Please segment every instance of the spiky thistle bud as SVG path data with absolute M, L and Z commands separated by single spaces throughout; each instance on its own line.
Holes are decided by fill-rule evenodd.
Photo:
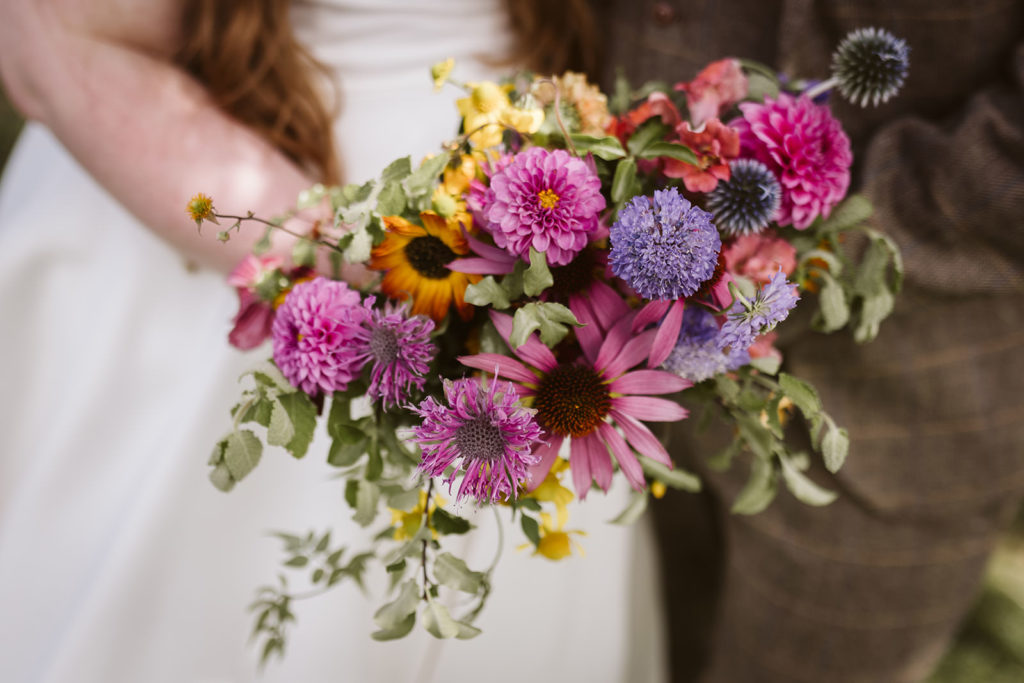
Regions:
M 905 82 L 909 66 L 909 48 L 905 41 L 882 29 L 870 27 L 853 30 L 843 39 L 833 55 L 832 66 L 833 76 L 843 97 L 852 103 L 865 108 L 870 102 L 874 107 L 887 101 L 899 91 Z
M 766 165 L 754 159 L 737 159 L 730 163 L 730 180 L 720 182 L 708 196 L 708 208 L 715 217 L 715 224 L 727 235 L 735 236 L 758 233 L 766 227 L 776 215 L 780 205 L 782 192 L 780 183 Z

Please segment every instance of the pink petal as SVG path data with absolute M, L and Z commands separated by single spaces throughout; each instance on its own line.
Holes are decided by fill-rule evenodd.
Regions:
M 631 338 L 622 348 L 618 355 L 609 363 L 603 367 L 603 373 L 606 378 L 615 378 L 641 362 L 649 356 L 657 331 L 652 329 L 641 333 Z M 601 366 L 597 366 L 600 371 Z
M 575 490 L 579 499 L 584 500 L 590 488 L 592 478 L 589 451 L 584 439 L 574 439 L 570 445 L 570 466 Z
M 685 304 L 684 300 L 678 300 L 672 304 L 656 333 L 648 361 L 648 367 L 655 368 L 663 364 L 675 346 L 679 335 Z
M 558 364 L 552 352 L 541 342 L 535 332 L 527 338 L 525 343 L 513 351 L 517 356 L 531 365 L 545 372 L 554 369 Z M 492 310 L 491 318 L 499 334 L 506 342 L 510 339 L 513 321 L 512 317 Z
M 471 258 L 473 257 L 454 260 L 447 265 L 450 270 L 462 273 L 491 275 L 508 274 L 514 272 L 515 262 L 500 262 L 484 258 Z
M 611 415 L 617 425 L 621 428 L 630 444 L 641 454 L 660 462 L 670 468 L 674 467 L 673 461 L 662 443 L 645 425 L 631 417 L 617 410 L 612 410 Z
M 611 392 L 621 394 L 640 394 L 645 395 L 674 393 L 692 386 L 691 382 L 674 374 L 665 371 L 655 370 L 637 370 L 623 375 L 614 380 L 609 387 Z
M 481 241 L 470 234 L 463 228 L 462 233 L 473 252 L 489 260 L 502 262 L 507 261 L 513 267 L 517 258 L 504 250 L 494 246 L 489 245 Z
M 642 308 L 638 312 L 634 318 L 632 326 L 634 331 L 640 330 L 661 319 L 669 308 L 672 302 L 665 300 L 652 300 Z
M 457 358 L 462 364 L 491 374 L 495 374 L 519 382 L 530 384 L 536 384 L 539 378 L 519 361 L 509 357 L 493 353 L 481 353 L 470 356 L 461 356 Z
M 595 280 L 589 291 L 590 298 L 592 302 L 594 311 L 603 329 L 608 331 L 624 315 L 628 313 L 629 307 L 620 295 L 609 285 L 599 280 Z
M 681 420 L 688 415 L 688 411 L 678 404 L 672 401 L 655 397 L 641 396 L 623 396 L 611 399 L 612 407 L 635 418 L 647 421 L 663 421 L 668 422 Z
M 588 362 L 594 364 L 602 341 L 602 336 L 598 321 L 593 312 L 590 305 L 581 295 L 573 294 L 570 298 L 569 306 L 576 316 L 578 321 L 585 326 L 575 329 L 575 334 Z
M 639 462 L 627 443 L 617 431 L 607 422 L 603 422 L 599 427 L 600 434 L 611 449 L 622 471 L 635 490 L 642 490 L 645 483 L 641 466 Z
M 607 492 L 611 485 L 614 471 L 610 455 L 606 446 L 596 433 L 592 433 L 582 439 L 586 442 L 587 451 L 590 463 L 590 467 L 593 477 L 603 491 Z
M 528 468 L 529 478 L 528 491 L 532 491 L 538 487 L 544 480 L 550 470 L 556 459 L 562 443 L 563 437 L 551 434 L 553 435 L 549 435 L 547 444 L 542 444 L 533 450 L 534 454 L 540 456 L 540 460 L 537 464 L 533 465 Z
M 608 331 L 599 351 L 598 356 L 594 364 L 595 368 L 605 368 L 622 350 L 624 345 L 631 336 L 631 320 L 628 318 L 623 318 Z

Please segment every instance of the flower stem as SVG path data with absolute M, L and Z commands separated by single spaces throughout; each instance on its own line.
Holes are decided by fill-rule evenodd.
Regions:
M 253 221 L 281 231 L 297 238 L 309 241 L 315 244 L 326 247 L 340 253 L 345 251 L 336 245 L 320 239 L 312 238 L 287 228 L 282 225 L 257 217 L 251 213 L 245 216 L 215 213 L 212 215 L 218 218 L 230 219 L 236 221 L 235 225 L 239 225 L 243 221 Z
M 824 93 L 830 90 L 839 84 L 839 80 L 835 77 L 831 77 L 804 91 L 803 95 L 812 100 Z
M 429 589 L 430 583 L 427 571 L 427 557 L 428 541 L 425 537 L 422 542 L 421 559 L 423 582 L 423 592 L 422 596 L 423 600 L 429 600 Z M 431 499 L 433 487 L 433 477 L 428 482 L 426 501 L 424 508 L 424 514 L 423 527 L 429 531 L 429 520 Z

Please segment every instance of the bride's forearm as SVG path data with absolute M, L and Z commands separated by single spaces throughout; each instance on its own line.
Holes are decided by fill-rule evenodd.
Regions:
M 217 109 L 203 88 L 161 54 L 163 45 L 147 51 L 127 40 L 79 27 L 71 29 L 60 19 L 46 13 L 54 10 L 41 2 L 36 11 L 22 7 L 18 21 L 9 22 L 5 34 L 17 26 L 21 32 L 18 47 L 11 46 L 8 35 L 0 36 L 5 83 L 15 102 L 27 115 L 47 125 L 84 167 L 143 223 L 190 257 L 226 271 L 237 262 L 263 231 L 247 225 L 225 245 L 214 239 L 214 230 L 205 230 L 200 237 L 185 211 L 189 197 L 200 191 L 212 196 L 219 212 L 241 214 L 251 210 L 264 217 L 279 214 L 294 204 L 297 194 L 312 182 L 299 168 L 255 133 Z M 286 250 L 292 237 L 278 234 L 274 239 L 275 250 Z M 54 187 L 54 198 L 59 198 L 60 188 Z

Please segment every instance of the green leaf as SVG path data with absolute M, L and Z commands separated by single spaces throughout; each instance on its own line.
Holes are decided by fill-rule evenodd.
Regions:
M 441 639 L 447 639 L 456 637 L 460 631 L 458 623 L 451 617 L 446 607 L 440 603 L 431 599 L 428 603 L 423 615 L 424 626 L 429 633 L 435 637 Z
M 355 443 L 346 443 L 337 439 L 331 442 L 327 460 L 331 466 L 342 468 L 354 465 L 365 453 L 367 443 L 365 439 L 359 441 Z
M 895 300 L 892 294 L 885 289 L 872 296 L 868 297 L 863 300 L 859 314 L 859 320 L 854 332 L 854 339 L 859 343 L 865 343 L 874 339 L 878 334 L 881 322 L 892 312 Z
M 750 515 L 759 513 L 767 507 L 777 494 L 777 475 L 769 459 L 754 458 L 751 465 L 751 471 L 749 479 L 734 501 L 731 509 L 733 513 Z
M 826 249 L 813 248 L 801 254 L 801 265 L 808 265 L 811 260 L 822 260 L 827 266 L 828 272 L 836 276 L 841 275 L 843 268 L 843 263 L 835 253 Z M 819 271 L 823 270 L 820 266 L 811 264 L 810 267 L 814 268 Z
M 294 392 L 296 388 L 292 386 L 273 362 L 269 361 L 265 361 L 250 368 L 239 377 L 240 382 L 247 375 L 252 375 L 257 384 L 283 392 Z
M 781 390 L 799 409 L 809 419 L 821 411 L 821 401 L 814 387 L 806 382 L 786 373 L 780 373 L 778 379 Z
M 228 492 L 234 487 L 235 481 L 226 465 L 222 461 L 212 469 L 209 474 L 209 478 L 212 484 L 219 490 L 223 492 Z
M 552 302 L 531 302 L 517 310 L 513 319 L 513 326 L 509 341 L 510 346 L 514 349 L 524 344 L 532 332 L 539 331 L 541 340 L 546 346 L 553 347 L 568 334 L 568 325 L 581 326 L 571 311 L 564 305 Z
M 371 438 L 367 452 L 367 462 L 365 472 L 365 477 L 367 481 L 374 481 L 380 478 L 383 471 L 383 458 L 379 447 L 379 443 L 375 443 Z
M 786 458 L 780 458 L 783 478 L 789 490 L 797 499 L 806 504 L 814 506 L 822 506 L 827 505 L 834 501 L 837 496 L 835 492 L 822 488 L 802 473 Z
M 471 594 L 477 594 L 483 585 L 484 573 L 470 570 L 464 561 L 449 553 L 445 552 L 438 555 L 433 565 L 433 574 L 439 583 L 449 588 Z
M 833 209 L 828 218 L 823 221 L 819 229 L 822 231 L 839 232 L 858 226 L 868 220 L 873 212 L 872 202 L 862 195 L 855 194 L 849 196 L 841 203 Z
M 579 153 L 591 152 L 594 156 L 607 161 L 611 161 L 625 157 L 627 153 L 617 138 L 613 136 L 609 136 L 599 137 L 581 134 L 570 134 L 570 138 Z
M 488 275 L 477 283 L 471 284 L 466 288 L 464 299 L 475 306 L 482 307 L 490 306 L 498 310 L 507 309 L 511 304 L 503 286 L 498 284 L 492 275 Z
M 891 252 L 884 242 L 872 239 L 858 267 L 853 286 L 854 291 L 864 297 L 869 297 L 887 289 L 886 284 L 887 270 L 890 262 Z
M 740 393 L 740 388 L 738 383 L 734 380 L 721 374 L 714 377 L 715 387 L 718 393 L 726 403 L 735 403 Z
M 412 173 L 411 157 L 407 156 L 394 161 L 385 168 L 381 176 L 381 180 L 385 185 L 390 182 L 403 180 Z
M 242 430 L 233 432 L 227 436 L 224 451 L 224 463 L 235 482 L 240 481 L 259 464 L 262 453 L 262 444 L 251 430 Z
M 291 393 L 278 395 L 278 400 L 290 419 L 294 432 L 292 437 L 284 447 L 296 458 L 304 457 L 312 440 L 316 426 L 317 418 L 317 410 L 311 399 L 303 392 L 295 392 Z
M 400 639 L 411 633 L 416 621 L 416 613 L 414 611 L 400 621 L 388 628 L 383 628 L 370 634 L 372 638 L 377 641 L 387 641 Z
M 378 195 L 376 209 L 377 213 L 383 216 L 399 215 L 406 209 L 406 197 L 401 184 L 396 181 L 392 181 L 385 184 Z
M 665 157 L 671 158 L 692 165 L 698 165 L 699 161 L 697 155 L 688 147 L 679 143 L 661 141 L 657 141 L 649 145 L 642 151 L 636 154 L 638 157 L 644 159 L 651 159 Z
M 468 623 L 460 621 L 457 624 L 459 630 L 456 636 L 457 639 L 464 640 L 471 639 L 481 634 L 482 631 Z
M 647 508 L 649 497 L 647 491 L 633 491 L 630 498 L 630 501 L 622 512 L 613 519 L 608 522 L 619 525 L 632 525 L 642 517 Z
M 616 167 L 611 188 L 611 199 L 614 204 L 620 204 L 630 198 L 632 194 L 637 172 L 636 162 L 634 158 L 630 157 L 621 161 Z
M 775 77 L 770 77 L 761 72 L 753 72 L 747 74 L 748 89 L 748 98 L 755 101 L 763 101 L 765 97 L 777 98 L 780 90 L 778 81 Z
M 308 558 L 304 556 L 295 556 L 284 562 L 285 566 L 293 568 L 300 568 L 305 567 L 308 563 Z
M 770 430 L 761 424 L 757 416 L 747 413 L 738 412 L 733 414 L 741 435 L 748 448 L 759 458 L 769 460 L 774 450 L 776 442 Z
M 529 255 L 530 265 L 525 272 L 523 281 L 524 293 L 528 296 L 535 297 L 542 293 L 544 290 L 553 285 L 553 277 L 548 267 L 545 254 L 536 250 L 531 246 L 529 250 Z
M 821 449 L 825 465 L 829 472 L 835 473 L 840 469 L 848 454 L 849 448 L 849 438 L 847 430 L 843 428 L 838 428 L 831 424 L 829 429 L 825 434 L 822 443 Z
M 722 472 L 728 470 L 735 456 L 739 454 L 745 441 L 741 437 L 737 436 L 730 444 L 707 459 L 708 466 L 711 470 Z
M 379 487 L 375 484 L 369 481 L 358 481 L 358 487 L 356 493 L 356 503 L 355 507 L 356 511 L 353 516 L 353 520 L 363 527 L 369 526 L 376 517 L 380 493 Z
M 417 170 L 402 181 L 402 186 L 407 196 L 411 199 L 431 194 L 438 177 L 442 172 L 449 159 L 449 154 L 445 152 L 434 156 L 424 161 Z
M 431 515 L 431 525 L 440 535 L 458 535 L 467 533 L 472 527 L 469 521 L 461 517 L 453 515 L 441 508 L 435 508 Z
M 270 401 L 272 407 L 267 434 L 267 442 L 271 445 L 280 446 L 284 446 L 289 443 L 295 434 L 295 430 L 291 418 L 279 399 L 275 398 Z
M 824 332 L 831 332 L 839 329 L 846 325 L 850 317 L 850 310 L 843 287 L 827 272 L 820 272 L 819 275 L 822 279 L 822 286 L 819 297 L 819 303 L 822 321 L 820 330 Z
M 393 629 L 404 621 L 411 615 L 415 616 L 415 612 L 420 600 L 418 587 L 415 581 L 411 579 L 402 584 L 395 600 L 382 606 L 374 615 L 374 622 L 383 630 Z
M 640 125 L 628 141 L 627 146 L 631 154 L 638 156 L 646 149 L 657 141 L 661 140 L 671 131 L 671 127 L 661 122 L 660 118 L 653 118 Z
M 315 267 L 316 263 L 316 259 L 317 247 L 316 243 L 308 239 L 300 238 L 295 241 L 292 250 L 292 261 L 297 266 Z
M 777 374 L 781 365 L 781 361 L 777 357 L 769 356 L 764 356 L 751 359 L 750 366 L 756 369 L 760 372 L 767 375 L 772 376 Z
M 535 547 L 539 546 L 540 540 L 539 526 L 537 521 L 532 517 L 522 514 L 521 517 L 521 526 L 523 531 L 526 536 Z
M 670 487 L 691 492 L 699 492 L 702 487 L 701 480 L 697 475 L 677 466 L 672 469 L 657 461 L 645 456 L 637 456 L 645 474 L 658 480 Z

